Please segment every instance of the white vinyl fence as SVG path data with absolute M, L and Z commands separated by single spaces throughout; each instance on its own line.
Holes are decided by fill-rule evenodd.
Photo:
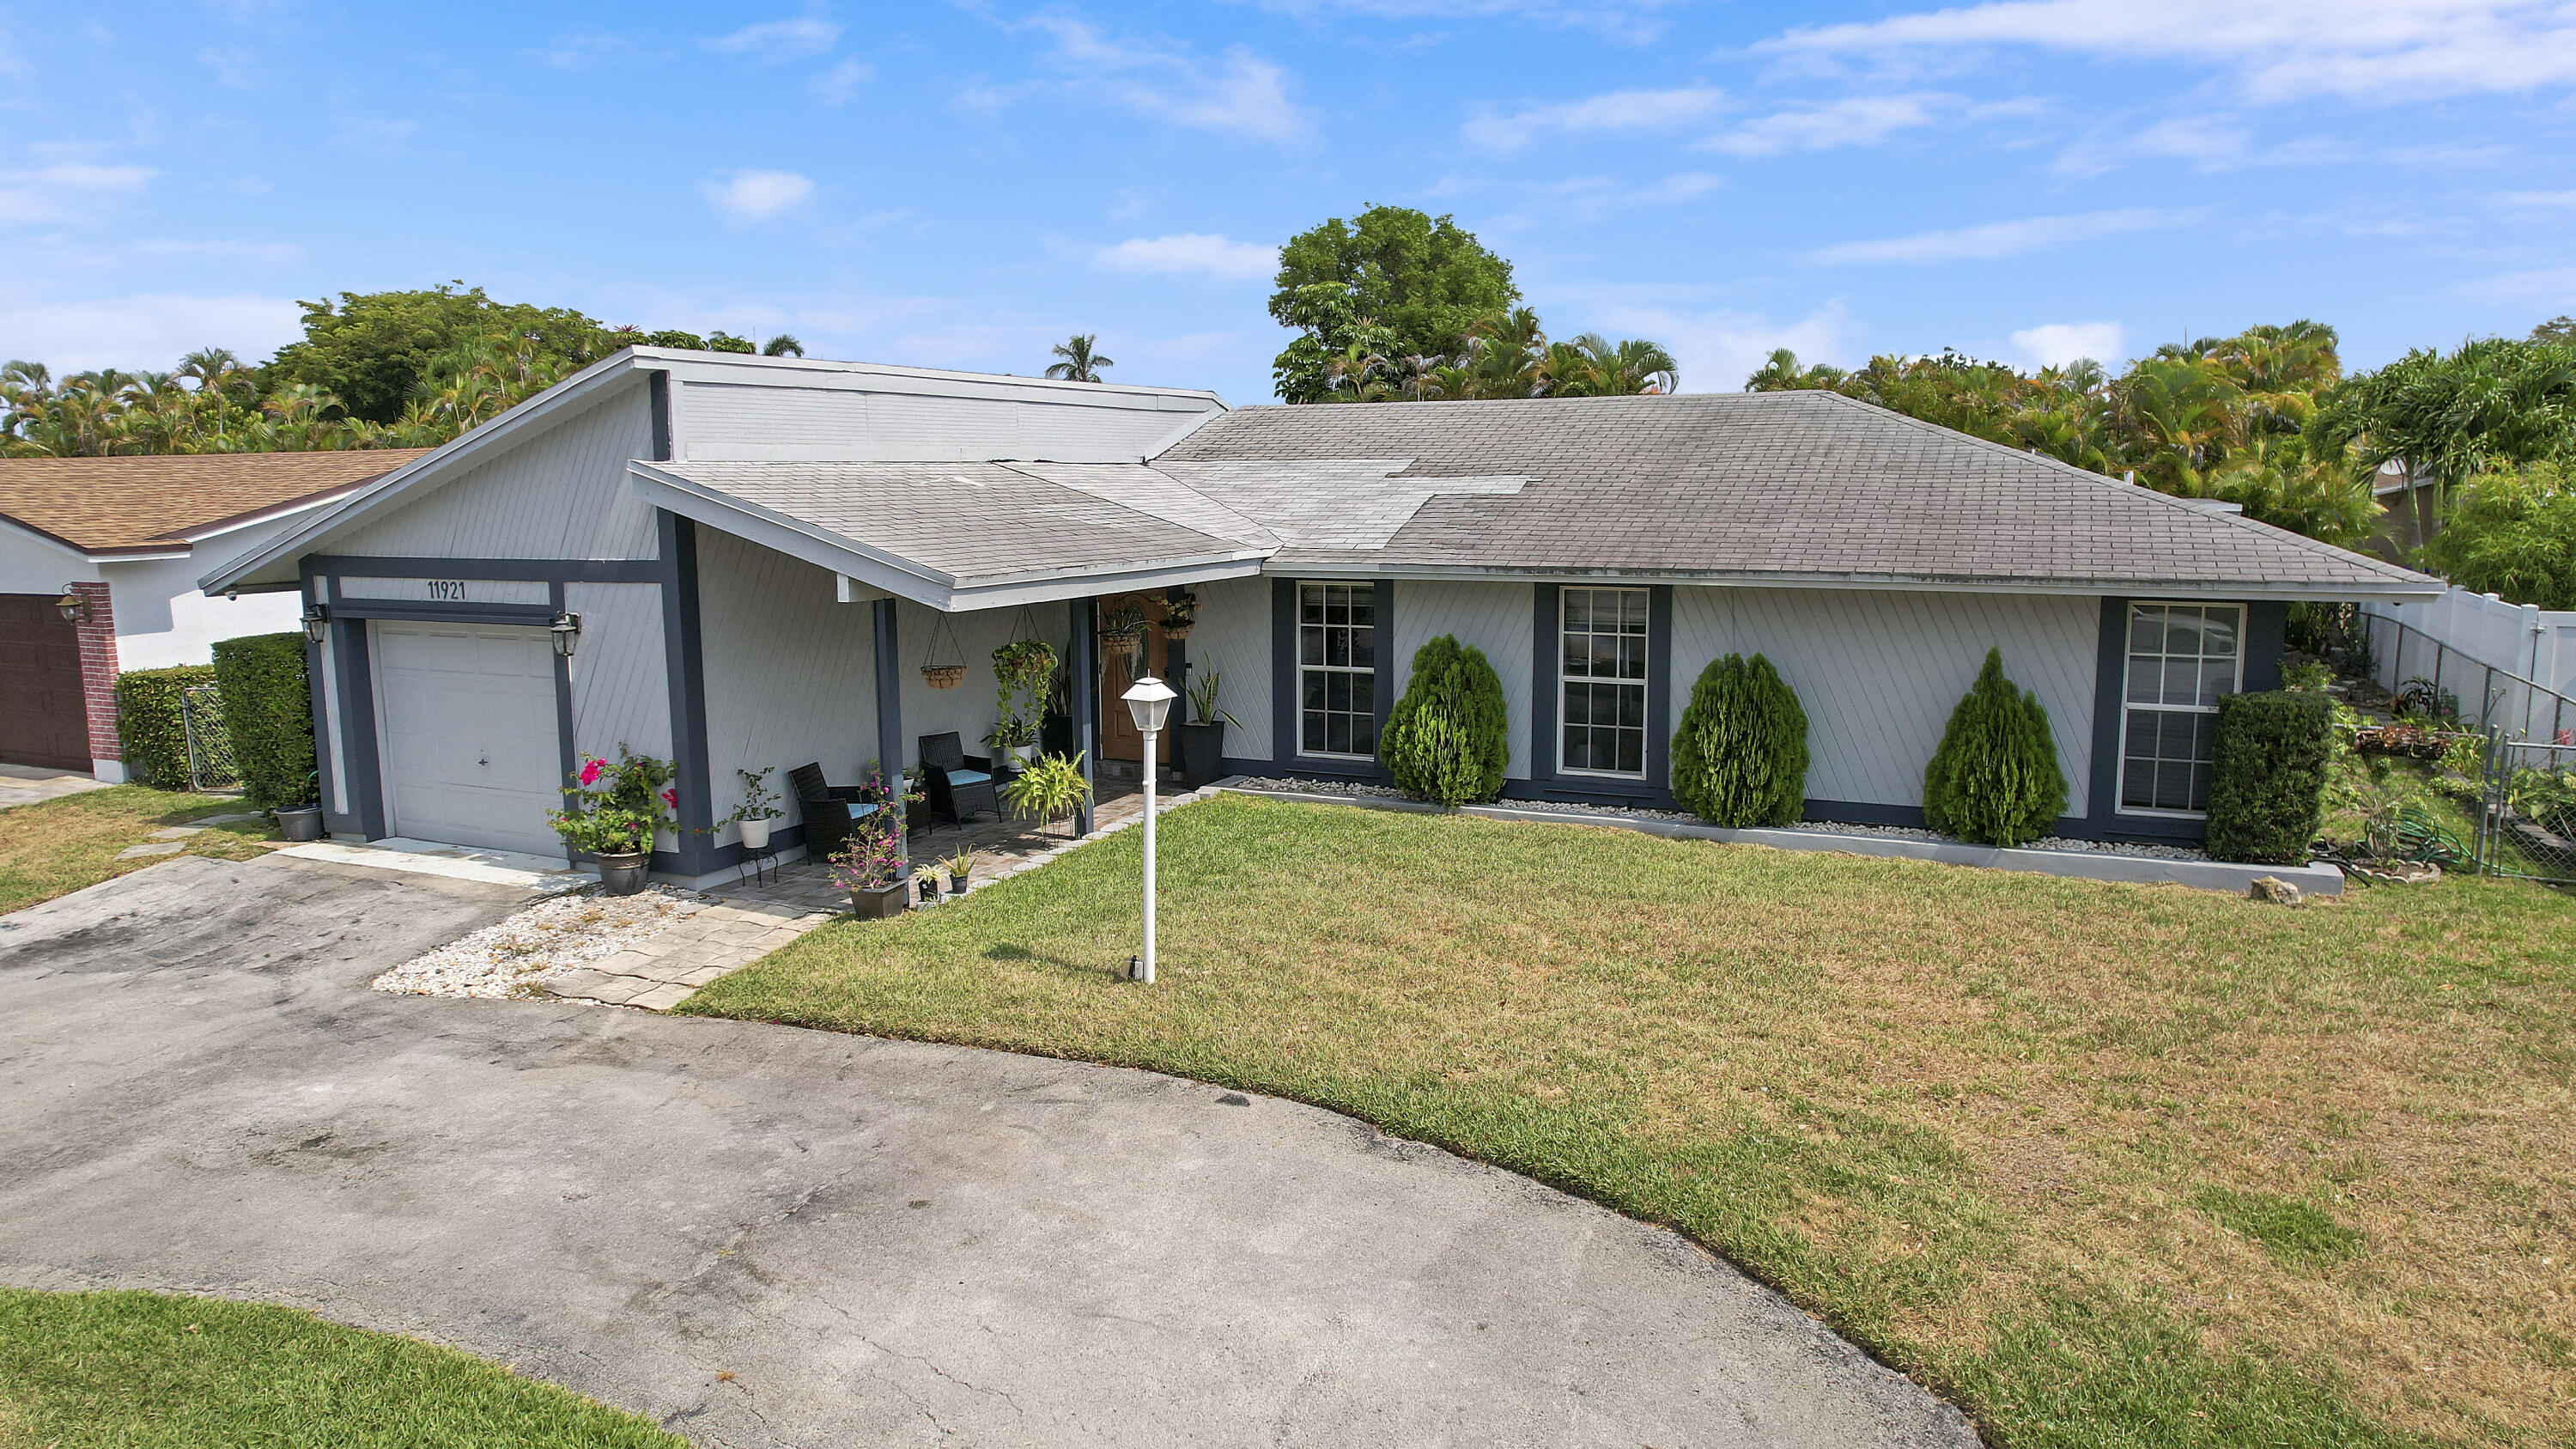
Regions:
M 2563 731 L 2576 729 L 2576 711 L 2561 697 L 2576 696 L 2576 611 L 2546 611 L 2453 587 L 2437 600 L 2410 604 L 2365 603 L 2362 607 L 2376 681 L 2392 691 L 2402 691 L 2410 682 L 2423 681 L 2455 698 L 2464 721 L 2500 728 L 2507 738 L 2550 743 Z

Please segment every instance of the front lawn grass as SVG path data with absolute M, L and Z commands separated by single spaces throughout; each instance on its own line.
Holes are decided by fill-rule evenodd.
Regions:
M 1132 830 L 926 914 L 828 927 L 698 993 L 680 1009 L 1137 1066 L 1330 1107 L 1687 1231 L 1968 1410 L 2004 1446 L 2566 1444 L 2576 1432 L 2576 1088 L 2570 1016 L 2576 904 L 2537 886 L 2461 877 L 2287 909 L 2211 893 L 1661 839 L 1629 832 L 1225 798 L 1177 810 L 1163 825 L 1160 983 L 1116 979 L 1135 943 L 1139 840 Z
M 685 1443 L 646 1420 L 553 1386 L 525 1380 L 470 1355 L 413 1340 L 329 1323 L 301 1310 L 131 1291 L 48 1293 L 0 1288 L 0 1449 L 488 1449 L 686 1449 Z
M 147 842 L 154 831 L 216 814 L 250 812 L 241 800 L 123 785 L 0 810 L 0 914 L 71 892 L 169 857 L 116 858 L 121 850 Z M 263 821 L 214 826 L 188 838 L 183 852 L 240 860 L 264 853 L 272 831 Z

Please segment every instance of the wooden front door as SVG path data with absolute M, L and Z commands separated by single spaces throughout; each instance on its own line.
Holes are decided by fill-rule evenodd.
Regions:
M 1136 652 L 1101 645 L 1100 752 L 1102 760 L 1142 761 L 1142 739 L 1134 725 L 1132 712 L 1122 697 L 1135 680 L 1132 661 L 1141 655 L 1146 661 L 1146 671 L 1167 681 L 1167 646 L 1159 628 L 1149 626 Z M 1159 592 L 1101 600 L 1095 614 L 1104 618 L 1119 604 L 1131 601 L 1139 606 L 1148 620 L 1157 625 L 1164 615 Z M 1168 725 L 1181 719 L 1177 701 L 1166 727 L 1157 737 L 1156 763 L 1169 764 L 1174 732 Z
M 61 618 L 55 595 L 0 594 L 0 763 L 86 771 L 92 766 L 76 626 Z

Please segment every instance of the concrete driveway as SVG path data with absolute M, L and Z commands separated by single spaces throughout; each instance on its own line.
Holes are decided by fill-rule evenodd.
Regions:
M 0 1279 L 31 1286 L 141 1285 L 301 1304 L 339 1320 L 440 1340 L 644 1413 L 708 1445 L 1958 1445 L 1976 1442 L 1958 1414 L 1676 1236 L 1324 1112 L 1158 1076 L 1000 1054 L 572 1005 L 389 997 L 365 989 L 376 971 L 512 909 L 509 889 L 298 861 L 182 858 L 0 921 Z

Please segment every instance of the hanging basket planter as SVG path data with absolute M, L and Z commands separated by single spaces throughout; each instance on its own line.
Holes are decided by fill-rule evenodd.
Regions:
M 925 660 L 919 670 L 927 686 L 934 689 L 949 689 L 958 687 L 965 677 L 966 666 L 962 661 L 962 651 L 943 613 L 937 617 Z M 940 648 L 944 637 L 946 648 Z
M 1187 639 L 1195 628 L 1195 621 L 1177 622 L 1167 621 L 1162 627 L 1165 638 L 1176 641 Z
M 1098 637 L 1104 647 L 1113 650 L 1133 650 L 1144 636 L 1147 625 L 1141 608 L 1131 601 L 1112 606 L 1100 619 L 1097 628 Z

